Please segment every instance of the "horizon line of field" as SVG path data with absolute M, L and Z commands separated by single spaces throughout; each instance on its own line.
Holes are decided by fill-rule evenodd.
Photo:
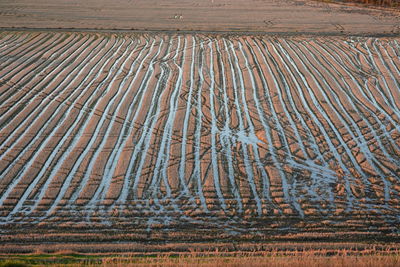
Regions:
M 206 35 L 211 37 L 226 36 L 261 36 L 269 38 L 272 37 L 288 37 L 286 38 L 295 37 L 329 37 L 358 38 L 399 38 L 399 32 L 371 33 L 352 33 L 344 31 L 315 32 L 309 31 L 270 31 L 231 29 L 233 30 L 192 30 L 146 29 L 108 29 L 74 28 L 39 28 L 17 27 L 0 27 L 0 32 L 21 32 L 62 33 L 86 33 L 90 34 L 94 33 L 105 34 L 136 34 L 141 35 L 145 34 L 154 35 Z
M 146 200 L 142 208 L 155 214 L 149 221 L 159 221 L 158 215 L 181 212 L 179 199 L 187 199 L 192 210 L 212 211 L 208 199 L 218 199 L 220 211 L 228 213 L 235 209 L 240 215 L 247 207 L 243 201 L 248 196 L 254 204 L 253 213 L 260 216 L 273 212 L 295 214 L 301 217 L 327 210 L 360 208 L 369 211 L 382 209 L 391 213 L 399 211 L 395 199 L 399 196 L 400 156 L 399 117 L 399 45 L 397 40 L 385 40 L 370 38 L 359 40 L 292 39 L 252 37 L 223 37 L 215 39 L 203 36 L 133 36 L 29 32 L 16 34 L 1 33 L 0 108 L 0 202 L 6 223 L 36 212 L 38 222 L 54 215 L 59 208 L 72 210 L 82 206 L 88 214 L 116 209 L 123 213 L 123 203 L 132 200 Z M 236 203 L 227 204 L 231 198 Z

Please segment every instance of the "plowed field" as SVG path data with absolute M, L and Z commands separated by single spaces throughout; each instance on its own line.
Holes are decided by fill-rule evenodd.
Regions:
M 39 229 L 106 229 L 136 234 L 135 238 L 153 237 L 162 239 L 164 234 L 203 240 L 217 235 L 221 237 L 271 236 L 283 233 L 306 234 L 352 233 L 397 235 L 400 207 L 400 38 L 328 37 L 284 37 L 189 34 L 137 34 L 18 32 L 2 32 L 0 39 L 0 221 L 3 232 L 20 230 L 20 226 L 35 226 Z

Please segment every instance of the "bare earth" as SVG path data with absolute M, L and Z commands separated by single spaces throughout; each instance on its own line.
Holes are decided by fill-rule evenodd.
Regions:
M 400 238 L 400 22 L 398 12 L 299 0 L 227 1 L 40 1 L 0 1 L 0 98 L 0 253 L 71 250 L 83 252 L 186 251 L 194 247 L 190 243 L 236 250 L 238 241 L 262 244 L 291 241 L 398 242 Z
M 400 32 L 400 25 L 399 12 L 384 11 L 358 7 L 324 3 L 311 1 L 291 0 L 186 0 L 117 0 L 113 1 L 105 0 L 60 0 L 56 1 L 44 0 L 2 0 L 0 4 L 0 28 L 45 28 L 106 29 L 164 30 L 221 31 L 256 31 L 272 33 L 294 33 L 298 32 L 319 33 L 337 33 L 370 35 L 383 34 L 395 34 Z
M 0 36 L 0 177 L 1 238 L 23 241 L 61 238 L 52 231 L 61 231 L 65 240 L 89 239 L 95 241 L 122 238 L 126 240 L 223 240 L 236 239 L 267 240 L 314 238 L 318 239 L 351 240 L 374 238 L 397 240 L 399 223 L 400 169 L 400 143 L 399 38 L 333 37 L 292 37 L 278 38 L 251 35 L 229 36 L 195 34 L 122 34 L 27 32 L 3 32 Z M 33 225 L 37 235 L 14 235 L 31 231 Z

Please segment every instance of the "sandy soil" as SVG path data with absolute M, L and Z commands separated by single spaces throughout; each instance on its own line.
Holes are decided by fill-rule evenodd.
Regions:
M 136 239 L 147 238 L 189 238 L 201 240 L 218 236 L 264 237 L 291 232 L 308 234 L 336 231 L 351 239 L 353 231 L 362 235 L 381 234 L 390 239 L 397 237 L 400 188 L 400 83 L 399 38 L 341 37 L 290 37 L 282 38 L 249 35 L 133 34 L 24 32 L 1 32 L 0 37 L 0 224 L 7 229 L 25 225 L 66 229 L 96 229 L 129 230 Z
M 177 30 L 204 31 L 256 31 L 272 33 L 293 33 L 298 32 L 321 33 L 353 34 L 398 34 L 400 30 L 399 12 L 383 11 L 367 8 L 300 0 L 209 0 L 197 1 L 191 0 L 180 1 L 174 0 L 120 0 L 112 1 L 98 0 L 72 1 L 60 0 L 56 1 L 44 0 L 5 0 L 0 2 L 0 26 L 4 28 L 19 27 L 30 28 L 60 28 L 93 29 Z

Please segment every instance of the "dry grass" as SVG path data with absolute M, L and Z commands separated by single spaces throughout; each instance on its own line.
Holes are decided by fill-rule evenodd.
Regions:
M 247 266 L 268 266 L 272 267 L 301 266 L 315 267 L 320 266 L 336 267 L 343 266 L 366 267 L 400 266 L 400 252 L 398 249 L 376 250 L 365 250 L 339 249 L 335 250 L 318 249 L 305 251 L 295 250 L 284 250 L 245 252 L 220 252 L 222 251 L 208 252 L 168 253 L 134 254 L 115 254 L 111 255 L 97 254 L 70 254 L 67 250 L 68 255 L 59 254 L 21 255 L 10 255 L 5 259 L 3 255 L 3 260 L 21 263 L 27 266 L 138 266 Z M 4 263 L 0 258 L 0 267 Z
M 338 0 L 347 3 L 359 3 L 363 4 L 381 6 L 386 7 L 399 8 L 400 6 L 400 0 Z M 327 0 L 322 0 L 325 1 Z
M 174 257 L 162 256 L 151 258 L 130 258 L 126 259 L 120 258 L 104 258 L 101 262 L 100 266 L 267 266 L 274 267 L 297 266 L 302 266 L 315 267 L 319 266 L 336 267 L 342 266 L 365 267 L 381 267 L 400 266 L 400 255 L 395 255 L 385 256 L 381 255 L 365 256 L 348 256 L 344 255 L 332 256 L 317 256 L 312 253 L 304 253 L 306 254 L 291 256 L 248 256 L 226 257 L 213 256 L 209 257 L 183 256 Z M 96 266 L 100 264 L 94 264 L 91 266 Z
M 398 7 L 399 7 L 400 3 L 400 1 L 398 0 L 356 0 L 357 2 L 361 2 L 361 3 L 377 5 L 381 6 Z M 346 0 L 348 1 L 350 0 Z

